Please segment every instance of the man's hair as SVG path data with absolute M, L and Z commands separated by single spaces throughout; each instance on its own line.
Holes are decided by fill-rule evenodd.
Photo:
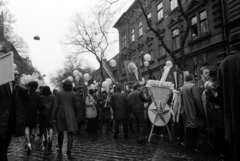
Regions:
M 187 76 L 186 74 L 186 82 L 194 80 L 194 76 L 192 74 L 188 74 Z
M 32 90 L 35 91 L 38 87 L 38 82 L 34 81 L 30 81 L 27 85 L 31 91 Z
M 64 91 L 72 91 L 72 82 L 70 80 L 66 80 L 63 82 L 63 86 L 62 86 Z
M 45 86 L 43 87 L 42 88 L 42 94 L 43 96 L 47 96 L 52 94 L 49 86 Z
M 136 88 L 140 87 L 140 84 L 137 82 L 133 84 L 133 90 L 138 89 Z
M 116 91 L 119 92 L 121 92 L 121 86 L 119 85 L 116 86 Z
M 207 66 L 205 66 L 201 68 L 200 71 L 200 75 L 204 74 L 203 73 L 203 70 L 208 69 L 209 71 L 209 67 Z
M 92 96 L 95 92 L 94 89 L 90 89 L 89 92 Z

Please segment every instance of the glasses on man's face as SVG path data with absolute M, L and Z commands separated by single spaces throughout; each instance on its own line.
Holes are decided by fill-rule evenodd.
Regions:
M 19 77 L 21 75 L 19 74 L 14 74 L 14 76 Z

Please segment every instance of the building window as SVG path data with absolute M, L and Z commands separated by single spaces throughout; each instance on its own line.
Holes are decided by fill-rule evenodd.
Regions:
M 191 27 L 192 37 L 194 41 L 198 36 L 198 31 L 197 20 L 197 16 L 194 16 L 191 20 Z
M 205 9 L 204 11 L 200 12 L 199 16 L 200 14 L 199 18 L 200 16 L 200 30 L 201 28 L 200 32 L 201 30 L 201 35 L 203 35 L 207 34 L 208 30 L 207 29 L 208 24 L 207 26 L 207 14 Z
M 159 46 L 159 52 L 158 57 L 162 57 L 162 56 L 166 55 L 166 53 L 165 49 L 161 43 Z
M 140 21 L 138 25 L 139 37 L 142 36 L 143 33 L 142 28 L 142 21 Z
M 163 7 L 162 2 L 158 4 L 157 7 L 157 11 L 158 21 L 162 19 L 163 17 Z
M 171 6 L 171 11 L 175 9 L 177 6 L 178 8 L 178 4 L 177 0 L 170 0 Z
M 149 44 L 148 47 L 148 54 L 152 55 L 151 56 L 151 60 L 154 60 L 153 49 L 153 44 Z
M 191 18 L 191 31 L 192 39 L 194 40 L 198 38 L 199 36 L 203 36 L 207 34 L 208 32 L 207 16 L 206 10 L 203 11 L 199 13 L 195 16 Z
M 131 42 L 134 42 L 135 40 L 135 32 L 133 28 L 131 31 Z
M 176 29 L 172 31 L 172 41 L 173 45 L 172 43 L 173 47 L 173 51 L 179 49 L 180 47 L 180 40 L 179 33 L 179 29 Z
M 148 13 L 147 18 L 148 16 L 148 20 L 151 26 L 151 13 L 152 12 Z M 147 26 L 147 30 L 149 30 L 148 24 L 146 24 Z
M 122 49 L 126 47 L 126 36 L 125 34 L 122 38 Z
M 144 58 L 142 57 L 144 57 L 143 54 L 143 50 L 140 50 L 139 53 L 139 66 L 143 66 L 144 62 Z

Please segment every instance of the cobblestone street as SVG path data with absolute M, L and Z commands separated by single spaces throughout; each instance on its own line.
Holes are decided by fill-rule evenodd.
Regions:
M 89 160 L 106 161 L 125 160 L 148 161 L 180 160 L 196 161 L 199 160 L 209 161 L 220 160 L 208 147 L 205 142 L 200 141 L 200 148 L 205 151 L 201 154 L 193 153 L 186 148 L 182 147 L 178 144 L 178 140 L 174 139 L 171 142 L 168 137 L 161 138 L 154 135 L 150 143 L 142 144 L 138 144 L 135 140 L 134 135 L 130 134 L 129 139 L 125 140 L 121 134 L 117 140 L 113 139 L 113 135 L 111 134 L 107 136 L 106 134 L 101 135 L 99 134 L 95 135 L 91 135 L 85 134 L 79 136 L 75 136 L 74 140 L 74 144 L 71 157 L 66 156 L 66 147 L 67 139 L 64 140 L 63 150 L 62 154 L 58 154 L 56 146 L 57 142 L 57 136 L 55 133 L 53 141 L 53 146 L 51 150 L 45 149 L 42 145 L 41 138 L 37 136 L 34 140 L 32 144 L 32 151 L 30 155 L 27 155 L 26 149 L 24 147 L 25 141 L 24 137 L 18 138 L 13 138 L 9 150 L 8 157 L 10 161 L 33 161 L 44 160 L 48 161 L 63 160 L 81 160 L 85 161 Z

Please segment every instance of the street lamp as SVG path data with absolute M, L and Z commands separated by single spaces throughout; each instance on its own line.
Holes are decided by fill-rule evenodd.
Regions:
M 35 40 L 40 40 L 40 37 L 37 35 L 32 38 Z

